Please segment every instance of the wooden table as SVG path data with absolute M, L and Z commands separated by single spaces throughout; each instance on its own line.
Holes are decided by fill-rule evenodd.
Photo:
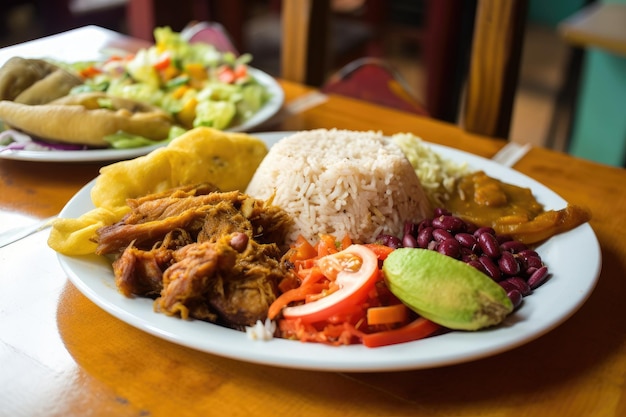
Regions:
M 603 2 L 602 2 L 585 7 L 559 24 L 559 32 L 567 42 L 579 46 L 605 49 L 606 51 L 621 55 L 626 55 L 626 4 Z
M 58 264 L 55 253 L 46 246 L 47 232 L 41 232 L 0 249 L 0 416 L 188 416 L 213 415 L 236 416 L 497 416 L 626 416 L 626 324 L 623 301 L 626 290 L 626 225 L 624 219 L 626 172 L 535 147 L 514 168 L 544 184 L 572 203 L 588 206 L 594 215 L 591 224 L 601 244 L 604 263 L 597 287 L 583 307 L 562 325 L 531 343 L 495 356 L 467 363 L 432 369 L 382 373 L 338 373 L 285 369 L 237 361 L 195 351 L 151 336 L 109 315 L 80 293 L 70 282 Z M 263 129 L 294 130 L 327 127 L 382 130 L 385 134 L 412 132 L 432 142 L 448 145 L 489 158 L 505 143 L 470 135 L 452 125 L 338 97 L 329 97 L 325 103 L 296 114 L 288 114 Z M 75 192 L 97 175 L 100 163 L 49 163 L 0 160 L 0 231 L 57 213 Z M 282 82 L 287 104 L 313 90 L 300 85 Z M 62 36 L 52 43 L 65 44 Z

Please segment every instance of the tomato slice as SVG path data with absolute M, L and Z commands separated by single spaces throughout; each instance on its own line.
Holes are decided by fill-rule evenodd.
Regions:
M 164 70 L 168 67 L 169 67 L 172 61 L 171 62 L 171 57 L 169 53 L 163 53 L 153 65 L 153 67 L 157 70 Z
M 284 308 L 283 313 L 284 317 L 288 319 L 300 318 L 304 323 L 313 323 L 326 320 L 333 316 L 341 314 L 366 300 L 370 291 L 375 284 L 379 275 L 378 258 L 372 250 L 362 245 L 355 244 L 337 253 L 328 255 L 318 260 L 320 266 L 329 279 L 333 279 L 333 273 L 328 269 L 335 269 L 336 277 L 333 285 L 336 289 L 331 293 L 304 304 Z

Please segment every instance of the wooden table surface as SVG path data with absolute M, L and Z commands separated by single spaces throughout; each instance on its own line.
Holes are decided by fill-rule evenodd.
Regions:
M 591 225 L 600 243 L 604 265 L 595 290 L 581 309 L 560 326 L 530 343 L 485 359 L 439 368 L 380 373 L 345 373 L 298 370 L 247 363 L 189 349 L 142 332 L 104 312 L 73 286 L 57 262 L 56 254 L 46 246 L 47 233 L 43 231 L 0 249 L 0 416 L 190 416 L 211 415 L 234 416 L 554 416 L 626 416 L 626 316 L 623 309 L 626 286 L 626 225 L 624 220 L 626 171 L 534 147 L 514 168 L 548 187 L 570 202 L 589 207 L 593 214 Z M 276 120 L 261 127 L 265 130 L 297 130 L 324 127 L 382 130 L 385 134 L 412 132 L 432 142 L 454 147 L 489 158 L 505 143 L 470 135 L 455 126 L 339 97 L 329 97 L 325 102 L 299 112 L 282 112 Z M 81 187 L 96 176 L 102 163 L 55 163 L 0 160 L 0 231 L 57 213 Z M 293 83 L 283 82 L 287 105 L 314 90 Z M 66 45 L 67 34 L 46 42 L 46 50 Z M 82 31 L 80 37 L 87 38 L 100 31 Z M 20 47 L 8 51 L 19 55 Z
M 620 3 L 601 2 L 591 4 L 583 8 L 576 13 L 559 24 L 558 30 L 566 41 L 576 46 L 590 48 L 600 48 L 612 53 L 624 56 L 626 55 L 626 4 Z

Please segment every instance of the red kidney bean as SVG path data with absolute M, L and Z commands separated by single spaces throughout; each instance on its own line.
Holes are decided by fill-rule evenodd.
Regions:
M 390 235 L 386 235 L 382 234 L 384 235 L 379 235 L 376 240 L 381 244 L 389 247 L 395 249 L 402 247 L 402 242 L 398 237 Z
M 434 228 L 439 228 L 443 229 L 447 228 L 444 226 L 444 218 L 448 217 L 444 215 L 440 215 L 433 218 L 431 223 Z
M 494 229 L 490 227 L 479 227 L 473 233 L 476 238 L 478 238 L 481 234 L 486 233 L 493 235 L 495 235 L 496 234 Z
M 451 213 L 446 209 L 442 207 L 438 207 L 434 209 L 434 217 L 437 217 L 451 215 Z
M 519 291 L 514 289 L 508 292 L 507 293 L 508 298 L 510 299 L 513 305 L 513 308 L 516 309 L 520 306 L 523 300 L 523 296 L 522 295 Z
M 501 244 L 506 242 L 513 241 L 513 239 L 511 236 L 507 235 L 496 235 L 496 238 L 499 244 L 501 245 Z
M 525 258 L 534 257 L 539 257 L 538 253 L 536 251 L 526 248 L 524 249 L 519 251 L 518 254 L 523 257 Z
M 542 266 L 533 273 L 529 278 L 527 282 L 530 288 L 534 290 L 543 284 L 546 280 L 548 276 L 548 270 L 546 266 Z
M 526 271 L 528 267 L 525 259 L 517 254 L 514 254 L 514 256 L 520 267 L 520 271 Z
M 478 244 L 484 253 L 489 256 L 493 258 L 498 258 L 501 252 L 500 247 L 495 236 L 486 232 L 482 232 L 477 238 Z
M 402 245 L 407 248 L 417 248 L 418 244 L 417 240 L 413 235 L 409 233 L 404 235 L 402 241 Z
M 514 253 L 519 253 L 522 251 L 527 250 L 527 246 L 523 243 L 518 241 L 512 240 L 504 242 L 503 241 L 500 245 L 502 251 L 508 251 Z
M 411 233 L 411 230 L 415 227 L 417 227 L 414 223 L 410 222 L 405 222 L 403 228 L 403 232 L 402 234 L 403 236 Z
M 487 272 L 481 262 L 480 262 L 476 259 L 466 262 L 466 263 L 471 266 L 483 273 L 486 274 L 487 274 Z
M 441 253 L 448 256 L 456 259 L 460 258 L 461 252 L 461 247 L 455 238 L 451 238 L 443 241 L 439 243 L 437 250 Z
M 405 222 L 404 227 L 403 235 L 411 234 L 415 237 L 417 236 L 418 232 L 418 225 L 414 223 L 410 222 Z
M 240 232 L 236 233 L 234 233 L 231 237 L 229 244 L 233 249 L 240 253 L 244 251 L 247 247 L 249 240 L 249 238 L 247 234 Z
M 440 216 L 432 219 L 432 226 L 436 228 L 441 228 L 453 233 L 461 231 L 465 229 L 465 222 L 459 218 L 454 216 Z
M 476 231 L 478 227 L 474 224 L 469 222 L 466 222 L 466 232 L 472 234 Z
M 381 235 L 377 240 L 390 247 L 418 247 L 439 252 L 448 256 L 459 259 L 490 277 L 502 286 L 516 307 L 522 302 L 522 298 L 532 293 L 534 289 L 543 284 L 549 275 L 547 269 L 538 253 L 523 243 L 515 240 L 506 235 L 498 235 L 492 227 L 480 227 L 453 215 L 444 208 L 437 208 L 433 218 L 423 220 L 418 223 L 407 222 L 404 226 L 404 233 L 401 239 L 393 236 Z
M 453 235 L 449 232 L 447 230 L 436 228 L 434 228 L 432 232 L 433 237 L 437 242 L 441 242 L 447 239 L 452 239 Z
M 507 282 L 516 287 L 524 297 L 531 294 L 532 290 L 527 282 L 522 278 L 518 276 L 514 276 L 516 277 L 511 277 L 501 282 Z
M 517 287 L 511 282 L 507 280 L 505 280 L 498 282 L 498 283 L 507 293 L 514 290 L 519 291 Z
M 520 271 L 520 266 L 512 253 L 504 251 L 498 260 L 498 266 L 500 267 L 501 271 L 508 275 L 517 275 Z
M 534 267 L 535 268 L 540 268 L 544 265 L 543 264 L 540 257 L 538 256 L 529 256 L 526 260 L 526 264 L 528 268 Z
M 417 231 L 418 233 L 422 231 L 424 228 L 433 226 L 432 225 L 432 223 L 431 219 L 425 219 L 418 223 Z
M 432 232 L 433 234 L 433 228 L 430 226 L 428 226 L 424 228 L 418 233 L 417 240 L 418 247 L 423 249 L 427 248 L 430 241 L 432 241 L 433 237 Z
M 460 249 L 460 256 L 462 261 L 467 263 L 472 260 L 476 260 L 478 259 L 478 255 L 477 255 L 469 248 L 461 246 Z
M 474 247 L 477 243 L 476 239 L 472 234 L 466 233 L 460 232 L 462 233 L 458 233 L 454 236 L 457 241 L 464 247 L 471 249 L 475 248 Z
M 388 235 L 387 243 L 386 244 L 391 247 L 396 249 L 402 247 L 402 241 L 397 237 Z
M 487 273 L 490 277 L 496 281 L 499 281 L 501 277 L 501 272 L 499 268 L 489 256 L 485 255 L 481 255 L 478 259 L 485 269 Z

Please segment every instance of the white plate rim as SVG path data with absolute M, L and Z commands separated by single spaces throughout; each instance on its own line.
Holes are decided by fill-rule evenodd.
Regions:
M 146 154 L 165 145 L 161 144 L 129 149 L 101 149 L 52 151 L 20 150 L 12 150 L 0 151 L 0 159 L 42 162 L 85 162 L 116 161 L 135 158 Z M 279 111 L 284 101 L 284 91 L 278 82 L 270 75 L 260 70 L 250 67 L 249 71 L 258 82 L 267 88 L 270 98 L 259 111 L 243 123 L 233 126 L 224 130 L 232 132 L 247 132 L 267 121 Z
M 255 341 L 248 339 L 245 333 L 198 321 L 186 321 L 153 312 L 151 300 L 126 298 L 116 290 L 110 266 L 106 259 L 97 256 L 71 257 L 59 254 L 58 258 L 62 268 L 79 291 L 101 308 L 117 318 L 143 331 L 174 343 L 208 353 L 248 362 L 286 368 L 343 372 L 381 372 L 433 368 L 467 362 L 496 355 L 530 342 L 551 331 L 572 316 L 590 296 L 597 282 L 601 268 L 601 255 L 599 243 L 589 223 L 568 232 L 553 237 L 537 249 L 554 275 L 533 294 L 524 299 L 524 305 L 496 328 L 474 332 L 454 332 L 413 342 L 377 348 L 368 348 L 361 345 L 335 347 L 317 344 L 275 339 L 268 341 Z M 428 143 L 444 157 L 457 161 L 467 161 L 470 167 L 484 170 L 488 174 L 513 184 L 530 187 L 540 202 L 550 209 L 565 208 L 565 200 L 538 182 L 512 169 L 506 168 L 490 160 L 448 147 Z M 76 217 L 93 207 L 89 193 L 94 184 L 94 180 L 82 188 L 67 204 L 61 213 L 61 217 Z M 267 132 L 255 134 L 270 146 L 281 138 L 294 132 Z

